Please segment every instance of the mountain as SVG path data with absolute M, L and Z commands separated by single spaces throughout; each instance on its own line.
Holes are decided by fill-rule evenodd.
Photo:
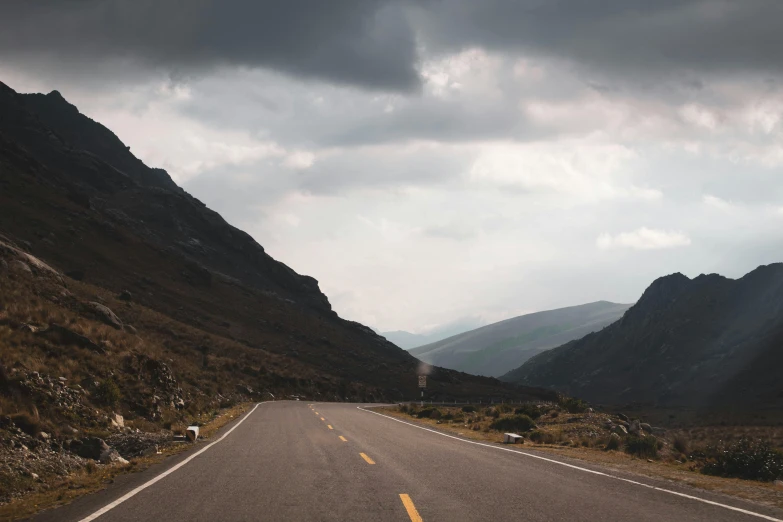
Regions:
M 444 367 L 479 375 L 499 376 L 516 367 L 528 359 L 543 351 L 601 329 L 620 318 L 630 305 L 601 301 L 582 305 L 528 314 L 485 326 L 480 328 L 411 350 L 410 353 L 426 362 Z
M 0 335 L 20 335 L 15 328 L 26 328 L 27 334 L 69 323 L 83 336 L 97 326 L 94 308 L 102 303 L 119 316 L 121 326 L 136 318 L 144 323 L 129 325 L 136 332 L 115 340 L 129 349 L 104 349 L 106 361 L 81 366 L 79 361 L 67 362 L 64 349 L 49 339 L 40 341 L 40 361 L 32 366 L 40 373 L 68 372 L 67 379 L 116 378 L 123 391 L 140 395 L 124 406 L 129 410 L 147 399 L 127 377 L 112 371 L 135 352 L 168 365 L 179 386 L 193 397 L 211 393 L 217 398 L 235 392 L 234 385 L 333 400 L 397 400 L 418 396 L 416 376 L 421 362 L 365 326 L 338 317 L 314 278 L 300 274 L 269 256 L 251 236 L 236 228 L 177 185 L 164 170 L 145 166 L 109 129 L 85 116 L 56 91 L 46 94 L 20 94 L 0 82 L 0 239 L 5 265 L 23 267 L 7 276 L 6 300 L 14 291 L 18 301 L 52 310 L 46 314 L 20 311 L 22 304 L 0 308 Z M 467 396 L 517 396 L 526 392 L 492 379 L 475 377 L 433 367 L 428 392 L 433 399 Z M 30 356 L 4 348 L 4 364 L 23 372 L 31 371 Z M 55 272 L 35 270 L 38 265 L 50 265 Z M 68 275 L 61 282 L 52 272 Z M 117 295 L 132 296 L 132 300 L 118 300 Z
M 380 335 L 401 348 L 408 350 L 418 347 L 436 342 L 446 338 L 454 336 L 478 327 L 481 323 L 478 319 L 463 319 L 434 329 L 428 333 L 422 334 L 416 334 L 401 330 L 388 332 L 381 332 Z
M 783 263 L 759 267 L 736 281 L 716 274 L 702 275 L 692 279 L 678 273 L 659 278 L 647 288 L 640 300 L 625 313 L 622 319 L 604 329 L 535 356 L 520 367 L 503 376 L 502 380 L 551 387 L 597 403 L 612 404 L 634 404 L 658 407 L 686 408 L 707 412 L 779 411 L 783 403 L 783 381 L 780 376 L 783 365 Z

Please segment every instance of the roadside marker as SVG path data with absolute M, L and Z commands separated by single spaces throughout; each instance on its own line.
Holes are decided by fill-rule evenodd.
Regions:
M 412 522 L 423 522 L 421 517 L 415 507 L 411 499 L 408 494 L 399 494 L 400 498 Z
M 369 457 L 364 453 L 360 453 L 360 455 L 368 464 L 373 465 L 376 463 Z

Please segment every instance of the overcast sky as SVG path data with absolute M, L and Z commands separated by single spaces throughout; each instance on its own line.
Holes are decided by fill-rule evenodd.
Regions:
M 58 90 L 84 113 L 111 128 L 147 165 L 165 168 L 181 186 L 257 239 L 272 256 L 317 279 L 338 314 L 379 329 L 419 332 L 454 322 L 491 322 L 528 312 L 601 300 L 632 303 L 655 277 L 679 271 L 689 276 L 715 272 L 736 278 L 759 265 L 783 260 L 783 5 L 780 1 L 514 0 L 301 0 L 282 2 L 195 0 L 9 0 L 0 5 L 0 79 L 20 92 Z

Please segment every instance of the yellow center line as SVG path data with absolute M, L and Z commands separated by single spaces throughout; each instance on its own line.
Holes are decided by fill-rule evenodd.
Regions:
M 360 455 L 368 464 L 373 465 L 376 463 L 369 457 L 364 453 L 360 453 Z
M 421 517 L 415 507 L 411 499 L 408 494 L 399 494 L 401 500 L 412 522 L 423 522 Z
M 323 417 L 319 418 L 323 421 L 325 421 L 325 418 Z
M 343 441 L 343 442 L 347 442 L 347 439 L 343 436 L 339 436 L 339 439 Z

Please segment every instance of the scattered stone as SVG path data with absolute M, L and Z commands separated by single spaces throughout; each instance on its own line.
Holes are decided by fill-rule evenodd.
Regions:
M 132 300 L 132 296 L 131 292 L 127 290 L 123 290 L 119 295 L 118 298 L 121 300 L 127 301 L 131 301 Z
M 39 331 L 39 327 L 29 324 L 22 324 L 19 328 L 20 331 L 31 333 L 35 333 Z
M 634 435 L 639 435 L 641 431 L 640 421 L 638 420 L 632 420 L 629 427 L 628 432 Z
M 610 438 L 611 439 L 615 440 L 619 442 L 621 439 L 620 435 L 617 434 L 619 433 L 611 433 Z
M 40 433 L 39 431 L 38 437 L 42 440 L 46 441 L 50 439 L 50 435 L 48 433 L 41 431 Z
M 648 433 L 652 433 L 652 429 L 653 430 L 650 424 L 646 423 L 641 423 L 640 425 L 641 429 Z
M 103 464 L 113 464 L 111 463 L 127 464 L 130 462 L 122 457 L 115 449 L 107 447 L 107 449 L 102 452 L 98 460 Z
M 622 413 L 618 413 L 618 415 L 617 415 L 620 420 L 628 422 L 627 421 L 629 420 L 627 416 L 626 415 Z
M 96 437 L 87 437 L 87 438 L 72 441 L 69 448 L 69 450 L 83 458 L 89 458 L 97 461 L 101 459 L 101 456 L 110 451 L 111 448 L 108 446 L 104 440 Z

